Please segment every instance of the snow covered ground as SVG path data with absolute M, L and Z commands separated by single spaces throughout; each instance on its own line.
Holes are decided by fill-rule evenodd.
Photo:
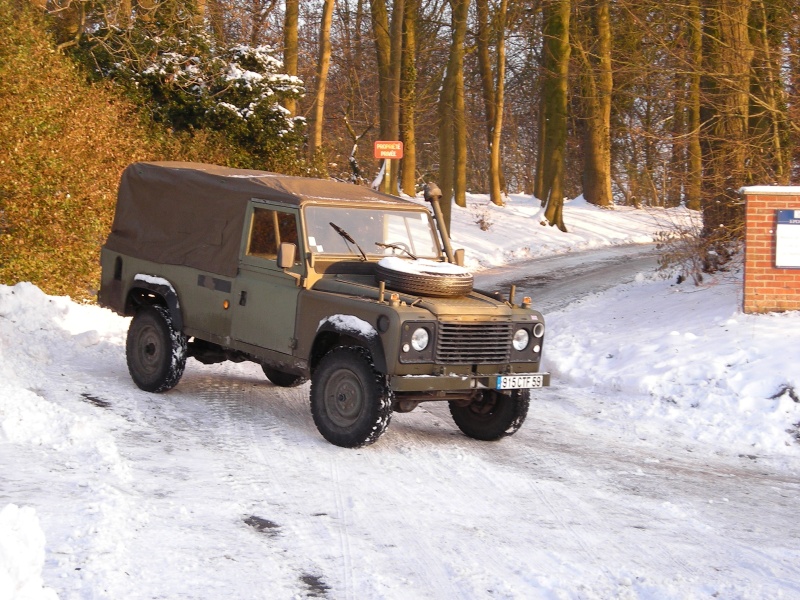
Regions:
M 442 406 L 428 405 L 397 416 L 376 445 L 354 451 L 328 445 L 316 432 L 307 406 L 308 385 L 290 390 L 271 386 L 255 364 L 201 365 L 191 359 L 180 385 L 165 396 L 137 390 L 126 373 L 124 343 L 128 321 L 106 310 L 46 295 L 30 284 L 0 285 L 0 599 L 244 598 L 654 598 L 800 598 L 800 526 L 796 517 L 800 488 L 800 368 L 800 314 L 742 315 L 740 275 L 712 277 L 701 288 L 642 272 L 630 283 L 588 296 L 547 315 L 545 355 L 554 386 L 535 395 L 526 424 L 513 438 L 485 444 L 461 436 Z M 598 209 L 576 200 L 565 207 L 568 235 L 537 224 L 538 205 L 517 195 L 501 210 L 477 196 L 453 217 L 454 246 L 467 248 L 467 265 L 474 270 L 509 265 L 525 259 L 612 245 L 650 242 L 656 232 L 696 218 L 685 210 Z

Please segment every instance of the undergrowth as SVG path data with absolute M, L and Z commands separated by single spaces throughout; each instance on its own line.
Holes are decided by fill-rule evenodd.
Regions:
M 736 271 L 741 267 L 742 257 L 742 241 L 732 236 L 725 239 L 718 238 L 714 239 L 704 236 L 698 228 L 675 224 L 671 229 L 657 232 L 655 236 L 659 253 L 659 270 L 663 272 L 676 272 L 678 284 L 690 279 L 696 286 L 702 284 L 706 276 L 715 273 Z
M 228 142 L 222 134 L 192 131 L 176 133 L 154 123 L 148 115 L 108 83 L 91 83 L 71 60 L 55 51 L 43 17 L 33 12 L 28 3 L 0 0 L 0 191 L 0 283 L 12 285 L 20 281 L 30 281 L 49 294 L 68 295 L 78 300 L 92 300 L 99 283 L 99 250 L 110 229 L 120 174 L 129 163 L 141 160 L 192 160 L 234 166 L 259 168 L 248 155 Z

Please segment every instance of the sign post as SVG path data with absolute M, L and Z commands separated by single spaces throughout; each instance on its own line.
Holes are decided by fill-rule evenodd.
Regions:
M 384 175 L 380 187 L 381 191 L 388 193 L 394 193 L 391 189 L 392 173 L 395 167 L 393 161 L 399 160 L 403 158 L 403 154 L 404 146 L 402 141 L 375 141 L 374 146 L 374 157 L 375 159 L 384 161 Z

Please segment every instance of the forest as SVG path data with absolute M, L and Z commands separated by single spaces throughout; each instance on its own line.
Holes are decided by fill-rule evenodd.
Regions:
M 567 230 L 561 210 L 564 199 L 582 195 L 594 205 L 686 206 L 703 212 L 703 247 L 715 249 L 741 237 L 742 215 L 739 188 L 751 184 L 790 184 L 798 179 L 798 84 L 800 80 L 800 8 L 795 1 L 767 0 L 526 0 L 32 0 L 34 9 L 44 17 L 55 50 L 74 61 L 94 86 L 112 83 L 172 136 L 224 139 L 216 156 L 193 150 L 187 155 L 238 166 L 328 177 L 370 185 L 383 166 L 372 157 L 375 140 L 401 140 L 405 156 L 386 172 L 381 185 L 387 192 L 413 194 L 427 181 L 436 181 L 444 193 L 446 217 L 464 203 L 467 191 L 486 193 L 501 206 L 508 192 L 532 194 L 546 207 L 542 223 Z M 164 152 L 155 159 L 188 154 Z

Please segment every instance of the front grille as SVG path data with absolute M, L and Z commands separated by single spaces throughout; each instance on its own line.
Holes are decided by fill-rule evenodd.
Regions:
M 512 324 L 507 322 L 482 323 L 440 323 L 435 358 L 436 363 L 453 364 L 509 363 L 512 333 Z

